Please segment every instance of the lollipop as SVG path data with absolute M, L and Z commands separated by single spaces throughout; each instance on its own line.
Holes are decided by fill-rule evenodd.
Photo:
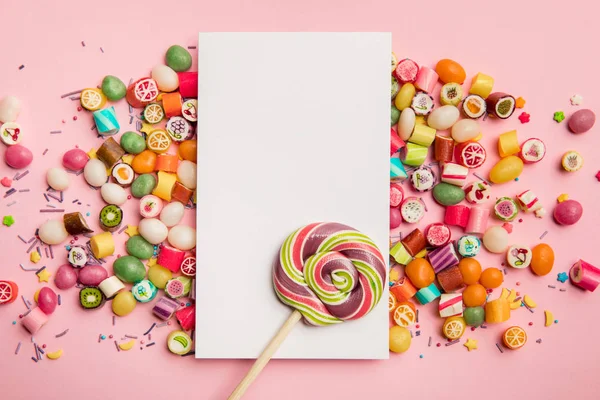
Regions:
M 279 257 L 273 268 L 273 283 L 276 294 L 283 303 L 295 309 L 228 400 L 240 399 L 248 387 L 264 367 L 296 323 L 303 318 L 306 324 L 321 326 L 335 324 L 360 318 L 370 312 L 378 303 L 382 296 L 387 278 L 386 262 L 380 251 L 370 238 L 351 227 L 337 223 L 314 223 L 299 229 L 288 236 L 281 247 Z

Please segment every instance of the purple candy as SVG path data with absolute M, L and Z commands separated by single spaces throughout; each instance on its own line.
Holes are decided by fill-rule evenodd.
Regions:
M 458 264 L 459 260 L 456 254 L 456 251 L 454 247 L 454 242 L 449 242 L 444 246 L 436 249 L 429 253 L 428 257 L 431 264 L 436 274 L 441 271 L 448 267 Z

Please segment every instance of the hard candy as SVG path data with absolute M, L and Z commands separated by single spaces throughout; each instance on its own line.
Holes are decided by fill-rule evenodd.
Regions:
M 55 274 L 54 281 L 57 288 L 62 290 L 67 289 L 73 287 L 77 283 L 78 275 L 76 269 L 69 264 L 64 264 L 58 268 Z
M 68 188 L 70 183 L 68 174 L 63 168 L 51 168 L 47 170 L 46 179 L 49 186 L 53 189 L 58 191 L 62 191 Z
M 191 55 L 188 50 L 181 46 L 177 45 L 172 45 L 167 51 L 165 57 L 166 64 L 175 71 L 179 72 L 186 71 L 190 68 L 192 63 L 192 59 Z
M 56 245 L 61 243 L 65 241 L 68 237 L 68 233 L 65 228 L 62 220 L 48 220 L 39 227 L 38 234 L 39 238 L 45 243 L 49 245 Z
M 135 283 L 144 279 L 146 272 L 145 268 L 143 264 L 138 258 L 131 256 L 122 256 L 116 260 L 113 264 L 113 270 L 115 275 L 121 280 L 128 283 Z
M 21 109 L 21 103 L 19 99 L 13 96 L 5 96 L 0 102 L 0 122 L 4 123 L 16 121 Z
M 131 154 L 136 155 L 140 153 L 146 149 L 146 143 L 143 137 L 135 132 L 128 131 L 124 133 L 121 137 L 120 141 L 120 145 L 127 153 Z
M 84 168 L 89 159 L 89 157 L 86 152 L 78 148 L 67 151 L 63 156 L 62 163 L 65 168 L 72 171 L 79 171 Z
M 108 273 L 104 267 L 100 265 L 89 265 L 85 266 L 80 270 L 78 279 L 80 283 L 86 286 L 97 286 L 108 277 Z
M 5 152 L 4 158 L 7 165 L 15 169 L 21 169 L 26 167 L 31 164 L 33 159 L 33 155 L 31 151 L 27 148 L 20 144 L 15 144 L 7 148 Z
M 184 225 L 175 225 L 168 233 L 168 240 L 171 245 L 177 249 L 185 251 L 193 249 L 196 245 L 196 231 L 194 228 Z
M 119 206 L 123 205 L 127 200 L 127 193 L 124 188 L 117 184 L 113 183 L 106 183 L 102 185 L 100 192 L 102 199 L 108 204 L 113 204 Z
M 180 182 L 185 186 L 190 189 L 196 189 L 197 183 L 196 177 L 197 172 L 197 168 L 196 164 L 190 161 L 182 160 L 177 169 L 177 177 Z
M 183 218 L 185 209 L 184 205 L 180 202 L 173 202 L 166 205 L 162 210 L 160 214 L 160 220 L 168 227 L 172 227 L 178 224 Z
M 128 239 L 126 243 L 126 249 L 128 254 L 142 260 L 146 260 L 152 258 L 154 251 L 154 246 L 147 241 L 140 235 L 136 235 Z
M 137 198 L 141 198 L 145 196 L 150 194 L 155 187 L 157 183 L 156 179 L 154 175 L 148 174 L 142 174 L 136 178 L 133 182 L 131 186 L 131 192 L 133 197 Z
M 179 81 L 177 73 L 173 69 L 168 66 L 164 65 L 157 65 L 152 69 L 151 76 L 156 82 L 159 89 L 164 92 L 171 92 L 176 90 L 179 86 Z
M 125 85 L 117 76 L 108 75 L 104 77 L 102 82 L 101 89 L 104 94 L 108 100 L 113 101 L 117 101 L 125 97 L 127 89 Z
M 509 234 L 503 227 L 499 226 L 492 226 L 486 230 L 482 240 L 484 245 L 486 249 L 492 253 L 501 253 L 505 252 L 508 246 Z
M 465 192 L 458 186 L 442 182 L 436 185 L 433 189 L 433 195 L 436 201 L 440 204 L 444 206 L 456 205 L 462 201 L 465 197 Z
M 115 297 L 112 302 L 112 307 L 113 313 L 119 316 L 125 316 L 131 313 L 135 309 L 137 302 L 133 295 L 130 291 L 120 291 Z
M 436 109 L 428 116 L 427 120 L 427 124 L 432 128 L 438 130 L 446 130 L 452 127 L 458 120 L 460 116 L 460 112 L 455 106 L 449 105 L 445 105 L 441 107 Z
M 39 292 L 37 300 L 39 308 L 47 315 L 52 314 L 55 310 L 58 303 L 58 299 L 56 294 L 51 288 L 47 287 L 43 287 Z
M 90 186 L 97 187 L 101 187 L 107 180 L 108 176 L 105 164 L 101 161 L 97 159 L 90 159 L 87 163 L 84 168 L 84 177 L 86 181 Z
M 163 222 L 155 218 L 145 218 L 140 221 L 138 228 L 140 235 L 150 243 L 153 244 L 159 244 L 164 241 L 167 237 L 169 233 L 168 229 Z

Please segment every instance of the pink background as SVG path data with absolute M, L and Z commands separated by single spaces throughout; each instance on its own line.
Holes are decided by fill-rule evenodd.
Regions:
M 540 304 L 534 315 L 523 309 L 514 312 L 509 323 L 525 326 L 530 340 L 521 351 L 499 353 L 495 346 L 507 324 L 464 334 L 479 341 L 479 349 L 469 353 L 462 345 L 427 347 L 428 336 L 442 342 L 435 307 L 421 307 L 421 336 L 414 339 L 410 351 L 381 362 L 272 361 L 248 393 L 247 399 L 351 398 L 485 396 L 489 398 L 594 398 L 600 387 L 596 369 L 600 348 L 597 341 L 599 294 L 584 293 L 569 285 L 556 282 L 556 272 L 565 271 L 579 258 L 600 265 L 592 238 L 600 221 L 597 209 L 598 129 L 577 137 L 552 121 L 553 111 L 574 112 L 568 98 L 575 93 L 583 94 L 585 106 L 599 111 L 597 71 L 600 66 L 592 38 L 600 36 L 595 16 L 599 10 L 588 1 L 546 1 L 539 7 L 525 1 L 428 3 L 380 1 L 317 1 L 287 2 L 272 0 L 221 2 L 197 1 L 184 6 L 152 0 L 141 3 L 108 1 L 89 6 L 80 1 L 65 1 L 51 8 L 18 1 L 3 5 L 2 15 L 4 39 L 0 45 L 0 96 L 15 94 L 25 103 L 19 121 L 24 129 L 24 142 L 36 155 L 29 174 L 14 186 L 32 189 L 0 200 L 0 215 L 13 214 L 18 222 L 10 228 L 1 227 L 3 257 L 0 278 L 14 280 L 29 300 L 40 285 L 33 272 L 22 272 L 17 263 L 30 264 L 17 234 L 29 239 L 44 217 L 36 212 L 46 204 L 42 194 L 45 168 L 58 165 L 65 149 L 78 145 L 86 150 L 101 143 L 90 130 L 92 116 L 76 111 L 77 103 L 58 96 L 72 90 L 96 86 L 105 74 L 119 75 L 124 81 L 145 75 L 159 61 L 170 44 L 196 45 L 198 31 L 262 30 L 275 31 L 392 31 L 396 54 L 433 67 L 440 58 L 451 57 L 462 63 L 469 77 L 480 71 L 496 77 L 496 89 L 525 97 L 532 122 L 522 126 L 515 116 L 507 123 L 485 122 L 484 141 L 491 155 L 481 173 L 485 174 L 496 158 L 495 136 L 517 127 L 520 139 L 539 136 L 550 146 L 543 163 L 527 167 L 519 182 L 495 188 L 494 195 L 515 195 L 519 190 L 534 189 L 551 213 L 557 196 L 564 192 L 584 204 L 584 219 L 574 227 L 558 228 L 549 216 L 540 221 L 526 214 L 522 224 L 516 223 L 511 240 L 534 246 L 543 231 L 550 231 L 544 240 L 556 249 L 555 270 L 541 279 L 526 271 L 509 271 L 505 286 L 511 288 L 520 280 L 519 292 L 530 294 Z M 250 366 L 250 361 L 210 361 L 172 356 L 163 345 L 170 328 L 155 329 L 151 335 L 157 346 L 117 353 L 111 341 L 97 343 L 98 334 L 141 335 L 154 320 L 148 307 L 141 307 L 112 327 L 110 307 L 85 313 L 76 306 L 77 290 L 62 292 L 63 304 L 36 338 L 51 351 L 62 347 L 66 354 L 59 360 L 33 363 L 29 337 L 21 327 L 11 325 L 24 308 L 21 301 L 0 308 L 0 398 L 29 399 L 38 396 L 97 399 L 134 397 L 159 398 L 170 396 L 215 399 L 225 398 Z M 73 186 L 65 193 L 67 210 L 98 211 L 100 195 L 72 176 Z M 560 154 L 569 149 L 579 150 L 586 160 L 584 168 L 571 176 L 559 171 Z M 543 308 L 553 311 L 560 324 L 543 328 Z M 121 102 L 117 110 L 124 131 L 128 126 L 127 109 Z M 485 266 L 499 266 L 502 256 L 479 257 Z M 430 221 L 442 213 L 427 194 Z M 41 260 L 53 273 L 61 262 Z M 1 163 L 0 178 L 16 173 Z M 239 60 L 240 75 L 231 79 L 244 79 L 244 60 Z M 12 355 L 19 340 L 24 343 L 19 356 Z M 243 107 L 243 92 L 231 105 Z M 53 336 L 69 327 L 68 335 L 58 339 Z M 50 130 L 62 129 L 62 135 L 49 135 Z M 15 199 L 19 203 L 9 208 L 5 205 Z M 124 209 L 133 215 L 134 203 Z M 70 204 L 77 197 L 83 206 Z M 242 123 L 232 118 L 232 126 Z

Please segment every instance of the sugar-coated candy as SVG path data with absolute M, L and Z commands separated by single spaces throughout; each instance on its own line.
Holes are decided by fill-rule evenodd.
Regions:
M 438 273 L 448 267 L 458 264 L 459 260 L 455 250 L 453 242 L 450 242 L 445 245 L 437 248 L 428 254 L 428 258 L 435 272 Z
M 441 163 L 451 162 L 453 160 L 454 148 L 454 140 L 450 137 L 436 135 L 434 143 L 434 159 Z
M 390 287 L 390 291 L 398 302 L 408 301 L 410 299 L 416 294 L 417 290 L 412 283 L 407 277 L 402 277 L 392 286 Z
M 46 180 L 49 186 L 53 189 L 57 191 L 62 191 L 66 190 L 69 186 L 70 182 L 68 174 L 64 169 L 56 167 L 52 168 L 49 168 L 46 173 Z
M 479 182 L 474 182 L 467 185 L 464 190 L 465 192 L 465 197 L 467 201 L 472 204 L 482 204 L 486 202 L 490 199 L 491 195 L 491 186 L 487 182 L 481 181 L 477 181 Z
M 154 172 L 155 170 L 157 155 L 154 151 L 148 149 L 141 152 L 134 157 L 131 163 L 133 170 L 138 174 L 148 174 Z
M 401 207 L 401 212 L 403 220 L 408 223 L 416 223 L 420 221 L 423 217 L 425 213 L 425 206 L 422 200 L 418 198 L 414 197 L 409 197 L 404 200 Z
M 508 233 L 503 227 L 499 226 L 490 226 L 486 231 L 482 238 L 483 244 L 487 250 L 493 253 L 501 253 L 505 252 L 508 246 Z
M 171 92 L 177 89 L 179 85 L 179 81 L 177 73 L 173 69 L 168 66 L 164 65 L 156 65 L 151 72 L 151 76 L 156 82 L 159 90 L 163 92 Z
M 177 177 L 179 181 L 189 189 L 196 189 L 197 182 L 196 177 L 196 171 L 197 167 L 195 163 L 190 161 L 184 160 L 180 162 L 180 163 L 177 169 Z
M 413 259 L 413 258 L 408 252 L 404 246 L 401 242 L 397 242 L 390 250 L 390 254 L 394 259 L 398 263 L 402 265 L 406 265 L 410 263 Z
M 481 248 L 481 242 L 479 238 L 475 236 L 471 235 L 464 235 L 457 241 L 457 245 L 458 253 L 463 257 L 475 257 L 480 252 Z M 473 211 L 471 209 L 471 214 Z
M 582 204 L 575 200 L 567 200 L 556 204 L 553 214 L 555 221 L 561 225 L 573 225 L 579 221 L 583 213 L 583 209 Z
M 78 277 L 77 270 L 69 264 L 62 264 L 57 270 L 54 277 L 54 282 L 57 288 L 63 290 L 68 289 L 76 285 Z
M 519 205 L 523 211 L 530 212 L 536 211 L 542 207 L 541 203 L 539 202 L 539 198 L 530 190 L 526 190 L 516 196 Z
M 410 331 L 405 327 L 394 325 L 389 330 L 389 351 L 400 354 L 406 352 L 410 348 L 412 337 Z
M 430 167 L 423 165 L 418 168 L 412 171 L 411 176 L 411 183 L 414 189 L 420 192 L 430 191 L 434 186 L 436 182 L 436 178 L 435 173 Z
M 400 206 L 400 205 L 404 199 L 404 191 L 401 185 L 395 183 L 391 183 L 390 186 L 390 207 L 396 207 Z
M 454 316 L 462 316 L 463 312 L 463 308 L 462 293 L 445 293 L 441 294 L 438 309 L 440 317 L 444 318 Z
M 172 227 L 168 233 L 168 242 L 174 247 L 180 250 L 187 251 L 193 249 L 196 245 L 196 230 L 190 226 L 184 225 L 177 225 Z
M 476 206 L 470 208 L 469 218 L 465 231 L 470 234 L 483 234 L 486 230 L 490 212 L 487 208 Z
M 126 250 L 128 254 L 137 258 L 141 260 L 146 260 L 151 258 L 154 254 L 154 246 L 147 241 L 140 235 L 136 235 L 131 237 L 127 240 L 125 244 Z
M 120 141 L 120 145 L 124 151 L 130 154 L 137 155 L 146 149 L 146 143 L 143 137 L 139 134 L 135 132 L 129 131 L 124 133 L 121 137 Z
M 79 272 L 78 279 L 79 283 L 86 286 L 97 286 L 108 277 L 108 273 L 104 267 L 100 265 L 90 265 L 82 267 Z
M 125 97 L 127 89 L 125 85 L 117 76 L 108 75 L 103 78 L 101 86 L 101 90 L 108 100 L 113 101 L 117 101 Z
M 394 104 L 391 104 L 391 108 L 390 115 L 391 126 L 393 126 L 397 124 L 399 120 L 400 115 L 400 111 L 398 110 Z
M 427 121 L 428 125 L 432 128 L 438 130 L 446 130 L 451 128 L 458 120 L 460 116 L 460 111 L 454 106 L 450 105 L 446 105 L 436 109 L 428 116 Z
M 442 223 L 434 223 L 429 225 L 426 229 L 425 233 L 426 239 L 429 245 L 434 247 L 438 247 L 442 246 L 446 244 L 450 241 L 451 237 L 451 232 L 450 228 L 446 225 Z
M 36 334 L 48 321 L 49 319 L 48 315 L 43 312 L 39 307 L 35 307 L 29 312 L 21 318 L 21 323 L 26 330 L 32 335 Z
M 158 264 L 156 264 L 151 266 L 148 270 L 148 278 L 156 287 L 160 289 L 164 289 L 168 281 L 172 279 L 172 272 L 166 268 Z
M 113 254 L 115 249 L 115 245 L 113 235 L 109 232 L 104 232 L 99 234 L 95 235 L 90 238 L 90 246 L 93 254 L 95 258 L 100 259 L 107 257 Z
M 156 178 L 152 174 L 146 173 L 138 176 L 133 182 L 131 186 L 131 193 L 134 198 L 141 198 L 148 195 L 153 191 L 157 184 Z
M 476 141 L 468 141 L 459 144 L 455 146 L 454 151 L 454 157 L 457 163 L 461 165 L 470 169 L 480 168 L 484 163 L 487 157 L 485 149 L 483 145 Z
M 170 352 L 177 355 L 183 355 L 188 353 L 192 348 L 193 343 L 191 338 L 183 331 L 178 330 L 170 333 L 167 338 L 167 346 Z
M 188 331 L 195 329 L 195 306 L 193 303 L 192 305 L 184 307 L 178 310 L 175 314 L 176 318 L 183 330 Z
M 473 119 L 477 119 L 481 117 L 486 113 L 487 107 L 486 103 L 483 97 L 476 94 L 470 94 L 463 99 L 462 107 L 463 113 L 468 117 Z
M 38 235 L 41 241 L 49 245 L 55 245 L 60 244 L 66 240 L 68 236 L 68 232 L 66 230 L 64 224 L 62 220 L 53 219 L 45 221 L 39 228 L 38 231 Z
M 582 109 L 577 111 L 571 115 L 568 121 L 568 126 L 571 132 L 577 134 L 584 133 L 588 131 L 592 128 L 595 123 L 595 115 L 593 111 L 589 109 Z
M 83 169 L 88 161 L 89 157 L 86 152 L 78 148 L 74 148 L 64 153 L 62 161 L 63 166 L 67 169 L 73 171 L 79 171 Z
M 482 73 L 478 73 L 478 74 L 474 76 L 471 82 L 471 86 L 469 92 L 471 94 L 475 94 L 480 96 L 485 99 L 489 96 L 493 89 L 494 79 L 490 76 L 486 75 Z
M 413 98 L 411 103 L 411 107 L 415 112 L 416 115 L 429 115 L 432 111 L 435 105 L 434 100 L 432 96 L 424 92 L 418 92 Z
M 400 159 L 397 157 L 391 157 L 390 160 L 390 178 L 391 180 L 395 180 L 400 179 L 400 180 L 405 179 L 408 177 L 404 166 Z
M 175 71 L 179 72 L 186 71 L 190 69 L 192 64 L 192 59 L 191 55 L 188 50 L 183 47 L 179 45 L 170 46 L 165 55 L 165 61 L 167 65 Z
M 540 161 L 544 158 L 546 151 L 546 147 L 543 141 L 537 138 L 530 138 L 525 141 L 521 146 L 521 150 L 519 154 L 520 157 L 526 164 L 531 163 L 535 163 Z
M 485 321 L 485 310 L 481 305 L 476 307 L 466 307 L 463 313 L 464 320 L 467 325 L 473 327 L 478 327 L 482 325 Z
M 153 314 L 159 318 L 164 321 L 169 320 L 179 308 L 179 302 L 178 302 L 167 297 L 163 296 L 156 302 L 152 310 Z
M 118 316 L 126 316 L 132 312 L 136 308 L 137 302 L 131 292 L 126 290 L 123 290 L 116 294 L 112 302 L 112 312 Z
M 426 241 L 425 237 L 421 231 L 416 227 L 411 233 L 404 237 L 401 241 L 404 246 L 410 255 L 414 257 L 416 255 L 424 249 L 426 245 Z
M 464 119 L 457 122 L 453 125 L 451 130 L 452 138 L 458 143 L 466 142 L 477 138 L 481 132 L 479 124 L 476 120 Z
M 468 168 L 458 164 L 448 162 L 443 165 L 441 175 L 441 181 L 450 184 L 462 187 L 465 183 L 468 175 Z
M 433 189 L 433 196 L 436 201 L 441 205 L 445 206 L 454 205 L 459 203 L 465 198 L 465 194 L 463 190 L 459 187 L 448 183 L 440 182 Z
M 467 226 L 469 220 L 470 214 L 470 208 L 466 206 L 458 204 L 446 207 L 445 215 L 444 219 L 444 223 L 451 226 L 459 226 L 463 228 Z
M 457 62 L 453 60 L 449 59 L 441 59 L 436 65 L 435 69 L 438 75 L 440 80 L 444 83 L 448 83 L 453 82 L 458 84 L 462 84 L 466 78 L 466 73 L 463 67 Z
M 514 220 L 517 216 L 519 211 L 516 202 L 512 198 L 508 197 L 500 197 L 496 202 L 494 206 L 494 212 L 496 217 L 500 220 L 505 222 L 509 222 Z
M 397 207 L 390 207 L 390 224 L 389 222 L 390 229 L 394 229 L 401 225 L 402 219 L 400 211 Z
M 512 130 L 501 134 L 498 139 L 498 149 L 500 157 L 503 158 L 508 156 L 517 154 L 521 151 L 519 144 L 516 130 Z
M 103 293 L 107 299 L 113 298 L 116 294 L 125 289 L 125 286 L 119 278 L 113 275 L 113 276 L 107 278 L 101 282 L 98 286 Z
M 178 72 L 179 82 L 179 91 L 182 97 L 187 98 L 198 98 L 198 72 Z
M 577 286 L 585 290 L 594 292 L 600 283 L 600 269 L 582 260 L 579 260 L 572 266 L 569 272 L 569 276 L 572 283 Z
M 6 164 L 10 167 L 16 169 L 21 169 L 26 167 L 30 165 L 33 159 L 33 155 L 31 151 L 23 145 L 19 144 L 15 144 L 7 148 L 4 154 L 4 159 Z
M 515 156 L 509 156 L 502 159 L 496 163 L 490 172 L 490 181 L 497 184 L 508 182 L 513 180 L 520 176 L 523 170 L 523 161 L 519 157 Z
M 97 158 L 105 164 L 107 168 L 111 168 L 125 155 L 125 151 L 111 136 L 105 140 L 96 153 Z
M 405 143 L 399 136 L 395 129 L 394 128 L 390 128 L 390 156 L 391 156 L 396 153 L 403 147 L 404 147 Z
M 14 122 L 7 122 L 0 125 L 0 140 L 8 146 L 11 146 L 17 144 L 21 141 L 22 137 L 22 128 L 18 123 Z
M 435 283 L 431 283 L 429 286 L 422 288 L 417 291 L 416 296 L 417 300 L 423 305 L 427 304 L 440 297 L 441 294 Z
M 114 135 L 119 132 L 120 126 L 116 114 L 115 110 L 113 106 L 101 110 L 93 111 L 93 116 L 97 131 L 99 135 L 104 136 L 109 136 Z
M 413 143 L 406 143 L 406 146 L 400 151 L 400 156 L 402 163 L 411 166 L 418 166 L 422 165 L 427 157 L 428 153 L 428 147 L 421 145 Z
M 581 154 L 576 151 L 567 151 L 563 156 L 561 162 L 563 169 L 568 172 L 573 172 L 577 171 L 582 168 L 583 164 L 584 164 L 584 160 Z M 16 147 L 14 146 L 8 149 Z
M 160 213 L 160 220 L 168 227 L 172 227 L 178 224 L 183 218 L 185 209 L 183 204 L 179 202 L 173 202 L 168 204 L 164 207 Z
M 463 96 L 463 89 L 461 85 L 457 83 L 451 82 L 446 84 L 442 86 L 440 93 L 440 103 L 443 105 L 447 105 L 458 106 L 462 100 Z
M 39 290 L 39 292 L 36 300 L 41 311 L 48 315 L 52 314 L 55 310 L 58 303 L 58 299 L 56 293 L 49 287 L 44 287 Z
M 182 263 L 185 256 L 185 252 L 169 246 L 163 246 L 160 251 L 157 261 L 158 264 L 166 268 L 175 273 L 179 272 Z
M 127 200 L 127 194 L 125 190 L 121 186 L 114 183 L 106 183 L 101 186 L 100 192 L 102 199 L 108 204 L 114 204 L 120 206 L 124 204 Z
M 120 257 L 113 263 L 113 272 L 118 278 L 124 282 L 129 283 L 135 283 L 140 281 L 145 278 L 146 270 L 142 262 L 137 258 L 129 255 Z
M 513 245 L 508 248 L 506 255 L 506 260 L 508 265 L 514 268 L 523 269 L 529 267 L 531 263 L 532 259 L 532 251 L 529 247 L 521 245 Z
M 498 118 L 502 119 L 506 119 L 510 117 L 514 112 L 515 108 L 515 98 L 508 94 L 501 92 L 496 92 L 490 94 L 486 99 L 486 104 L 487 112 L 491 115 Z
M 394 100 L 400 88 L 400 86 L 397 80 L 392 76 L 391 77 L 391 99 Z
M 5 96 L 0 102 L 0 122 L 5 123 L 11 122 L 15 122 L 17 119 L 21 109 L 21 103 L 19 99 L 14 96 Z
M 480 263 L 474 258 L 463 258 L 458 265 L 462 277 L 465 284 L 470 285 L 478 283 L 480 279 L 482 272 L 482 268 Z
M 394 103 L 395 107 L 400 111 L 403 112 L 407 109 L 409 109 L 412 103 L 414 97 L 416 93 L 416 87 L 411 83 L 405 83 L 400 89 L 398 93 L 395 98 Z
M 84 168 L 84 177 L 86 181 L 90 186 L 97 187 L 101 187 L 107 180 L 108 176 L 105 164 L 101 161 L 97 159 L 89 159 Z
M 426 93 L 433 93 L 439 77 L 436 71 L 426 66 L 421 66 L 418 71 L 417 76 L 414 83 L 416 88 Z
M 449 293 L 461 289 L 465 284 L 463 276 L 460 269 L 458 265 L 454 265 L 445 269 L 441 271 L 437 274 L 437 278 L 439 285 L 444 292 Z
M 418 76 L 419 67 L 417 63 L 407 58 L 398 62 L 394 71 L 394 75 L 399 82 L 403 83 L 414 82 Z
M 142 303 L 146 303 L 152 301 L 155 297 L 158 292 L 158 288 L 148 280 L 144 279 L 134 284 L 131 290 L 134 297 L 138 302 Z
M 167 238 L 168 234 L 168 229 L 163 222 L 158 219 L 154 218 L 143 218 L 139 223 L 138 228 L 140 235 L 150 243 L 154 245 L 160 244 L 162 242 Z

